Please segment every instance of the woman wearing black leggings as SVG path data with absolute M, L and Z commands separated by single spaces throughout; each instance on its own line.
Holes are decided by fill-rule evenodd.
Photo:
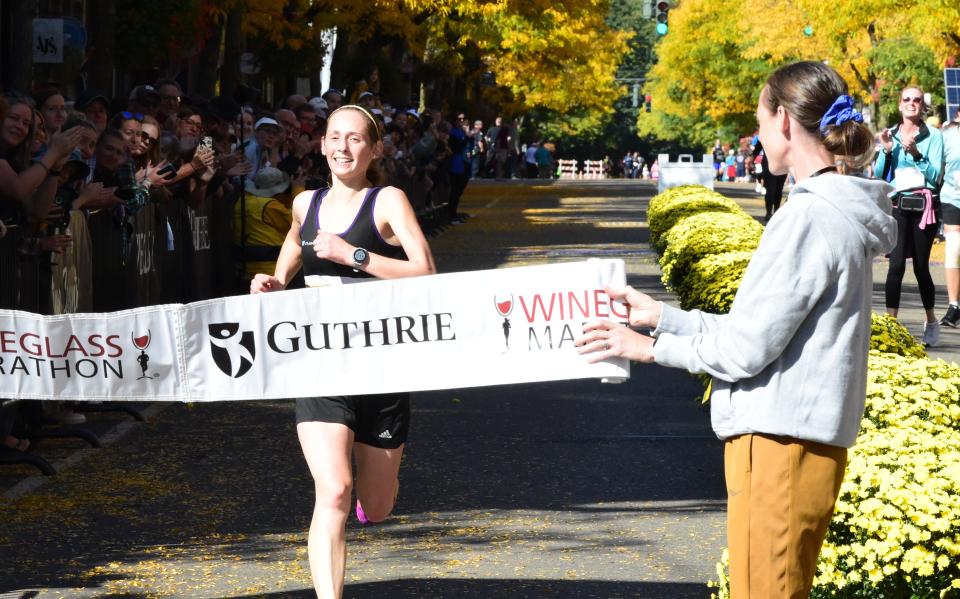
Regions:
M 901 91 L 899 107 L 901 123 L 892 128 L 882 130 L 879 137 L 883 150 L 877 158 L 874 175 L 886 180 L 899 189 L 920 185 L 934 195 L 938 190 L 943 161 L 943 141 L 939 130 L 927 127 L 922 118 L 926 108 L 922 89 L 908 86 Z M 898 222 L 899 232 L 896 247 L 891 253 L 885 288 L 885 300 L 888 314 L 896 317 L 898 312 L 906 259 L 912 257 L 914 271 L 919 287 L 926 318 L 922 338 L 927 346 L 936 346 L 939 341 L 939 323 L 934 313 L 935 301 L 935 290 L 929 267 L 929 257 L 939 224 L 933 217 L 929 217 L 929 210 L 923 212 L 904 210 L 894 206 L 893 215 Z M 914 183 L 906 183 L 907 176 L 916 179 Z
M 896 246 L 889 255 L 889 266 L 885 287 L 885 300 L 888 311 L 895 315 L 900 303 L 902 283 L 906 267 L 906 258 L 913 257 L 913 270 L 917 280 L 923 306 L 928 313 L 933 312 L 935 301 L 935 287 L 929 268 L 929 259 L 938 228 L 936 224 L 920 229 L 919 224 L 922 213 L 902 211 L 898 208 L 894 208 L 892 214 L 897 221 L 899 232 Z M 928 314 L 927 323 L 931 322 L 934 317 Z

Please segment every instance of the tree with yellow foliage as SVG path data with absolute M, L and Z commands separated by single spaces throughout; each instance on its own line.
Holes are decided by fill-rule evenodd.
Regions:
M 581 117 L 569 120 L 572 128 L 584 127 L 583 114 L 598 119 L 611 112 L 613 103 L 624 92 L 615 82 L 617 68 L 626 50 L 629 33 L 616 31 L 604 23 L 609 0 L 501 0 L 495 3 L 484 0 L 372 0 L 365 2 L 341 0 L 210 0 L 204 3 L 213 19 L 222 22 L 231 10 L 242 10 L 244 32 L 281 50 L 296 51 L 307 49 L 319 53 L 317 31 L 334 26 L 347 33 L 355 43 L 373 39 L 402 39 L 412 54 L 438 72 L 465 77 L 477 77 L 489 73 L 498 86 L 508 91 L 509 102 L 516 111 L 540 108 Z M 467 58 L 479 57 L 481 72 L 470 72 Z
M 935 105 L 942 94 L 941 66 L 960 54 L 960 5 L 954 0 L 838 0 L 828 3 L 817 0 L 755 0 L 748 2 L 682 0 L 670 15 L 670 32 L 657 47 L 658 61 L 645 91 L 654 97 L 654 113 L 641 116 L 639 127 L 642 133 L 704 145 L 717 133 L 746 133 L 753 129 L 752 115 L 759 91 L 767 74 L 783 63 L 799 60 L 824 60 L 837 69 L 849 84 L 852 92 L 882 124 L 891 100 L 904 85 L 916 84 L 933 93 Z

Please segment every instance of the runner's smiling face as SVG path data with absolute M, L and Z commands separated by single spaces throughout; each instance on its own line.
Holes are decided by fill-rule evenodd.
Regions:
M 332 175 L 342 180 L 354 178 L 358 176 L 364 177 L 371 162 L 382 154 L 382 142 L 376 140 L 376 132 L 372 130 L 375 125 L 365 114 L 353 109 L 341 109 L 330 118 L 325 135 L 322 141 L 322 151 L 328 162 Z

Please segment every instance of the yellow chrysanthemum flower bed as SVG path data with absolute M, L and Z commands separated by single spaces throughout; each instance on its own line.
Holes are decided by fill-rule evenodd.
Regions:
M 831 525 L 821 554 L 813 597 L 828 598 L 867 597 L 960 597 L 960 399 L 960 366 L 942 361 L 871 351 L 866 409 L 856 445 L 850 450 L 848 466 Z
M 960 598 L 960 366 L 927 358 L 923 348 L 897 320 L 887 315 L 872 314 L 869 371 L 865 413 L 857 443 L 850 451 L 847 472 L 821 557 L 812 597 L 837 599 L 884 598 Z M 680 298 L 681 307 L 720 313 L 728 311 L 749 259 L 758 244 L 742 220 L 749 217 L 741 210 L 715 209 L 709 200 L 711 192 L 691 185 L 666 191 L 653 199 L 648 215 L 651 232 L 658 231 L 664 283 Z M 718 590 L 713 597 L 729 598 L 726 552 L 717 567 L 719 582 L 710 584 Z M 741 239 L 743 244 L 736 248 L 721 239 Z
M 740 250 L 704 256 L 692 265 L 686 275 L 676 284 L 674 291 L 680 299 L 681 307 L 686 310 L 695 308 L 714 313 L 724 313 L 728 312 L 753 252 Z
M 925 357 L 926 353 L 921 345 L 897 319 L 887 314 L 872 313 L 870 349 L 882 352 L 914 357 Z
M 733 201 L 704 187 L 689 185 L 670 189 L 652 199 L 648 208 L 647 218 L 650 235 L 650 244 L 657 252 L 662 254 L 667 244 L 664 234 L 680 221 L 689 216 L 705 212 L 712 212 L 736 214 L 743 214 L 742 209 Z
M 694 214 L 676 222 L 664 235 L 665 248 L 659 260 L 662 272 L 662 280 L 667 287 L 676 292 L 682 286 L 689 288 L 699 286 L 706 281 L 684 281 L 690 276 L 693 265 L 707 256 L 737 251 L 752 251 L 757 247 L 764 228 L 741 210 L 737 213 L 715 212 L 711 211 Z

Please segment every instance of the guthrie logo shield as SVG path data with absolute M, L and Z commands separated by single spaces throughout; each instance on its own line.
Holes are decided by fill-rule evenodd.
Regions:
M 243 331 L 238 340 L 234 338 L 239 331 L 239 323 L 217 323 L 208 325 L 208 332 L 210 336 L 211 353 L 214 361 L 220 370 L 229 376 L 236 378 L 243 376 L 252 368 L 255 356 L 255 345 L 253 331 Z

